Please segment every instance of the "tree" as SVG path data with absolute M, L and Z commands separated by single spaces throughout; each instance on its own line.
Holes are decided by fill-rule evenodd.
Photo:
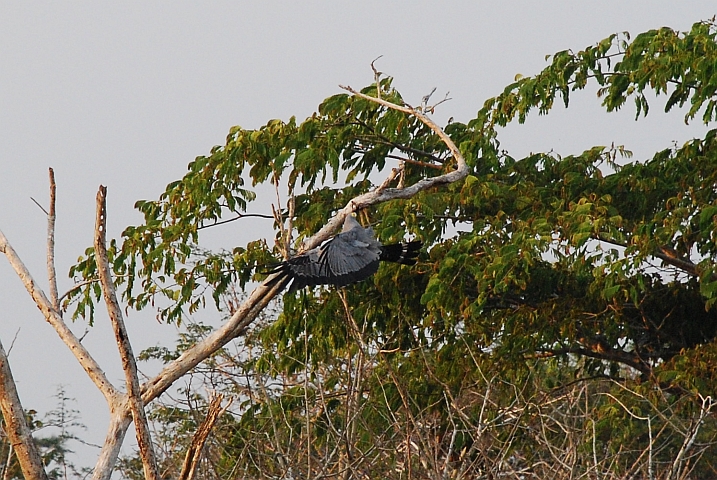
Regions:
M 96 300 L 118 288 L 129 308 L 159 307 L 160 319 L 184 323 L 209 300 L 228 317 L 219 330 L 193 329 L 176 349 L 146 352 L 168 362 L 162 373 L 142 386 L 142 400 L 148 404 L 183 375 L 207 360 L 206 381 L 234 396 L 238 409 L 220 419 L 206 451 L 205 477 L 310 477 L 326 475 L 423 478 L 461 478 L 490 475 L 680 478 L 714 476 L 715 428 L 714 413 L 717 276 L 714 263 L 717 204 L 717 142 L 715 130 L 682 146 L 660 150 L 646 162 L 631 161 L 624 147 L 590 146 L 578 154 L 538 153 L 517 160 L 501 149 L 497 127 L 529 120 L 531 109 L 547 115 L 558 99 L 568 108 L 571 94 L 594 87 L 608 113 L 634 101 L 637 119 L 649 113 L 649 92 L 666 96 L 664 111 L 686 106 L 685 122 L 717 120 L 717 27 L 714 20 L 696 23 L 688 33 L 664 28 L 636 35 L 613 35 L 579 52 L 559 51 L 539 75 L 519 79 L 487 101 L 474 119 L 438 127 L 430 119 L 430 96 L 412 108 L 378 71 L 374 85 L 327 98 L 305 122 L 272 120 L 258 130 L 230 129 L 226 144 L 191 162 L 185 177 L 169 184 L 158 200 L 136 202 L 145 223 L 129 228 L 103 252 L 100 240 L 70 272 L 79 282 L 64 304 L 92 322 Z M 284 295 L 276 307 L 282 313 L 255 323 L 282 285 L 253 287 L 279 255 L 288 256 L 295 245 L 308 250 L 326 239 L 351 211 L 360 211 L 384 242 L 400 241 L 408 232 L 428 245 L 415 269 L 383 266 L 371 280 L 340 290 L 320 288 Z M 261 239 L 226 253 L 201 249 L 202 230 L 249 219 L 256 198 L 247 181 L 287 189 L 286 205 L 275 205 L 276 248 Z M 156 409 L 153 415 L 173 441 L 199 424 L 196 410 L 203 402 L 188 391 L 188 405 Z M 116 402 L 108 388 L 108 402 L 118 408 L 109 437 L 121 438 L 129 423 L 128 396 Z M 162 448 L 158 464 L 169 473 L 179 468 L 182 449 Z M 228 355 L 227 342 L 242 336 L 243 356 Z M 115 447 L 104 449 L 104 465 L 112 466 Z M 123 463 L 127 475 L 138 475 L 135 461 Z M 105 272 L 100 289 L 98 270 Z

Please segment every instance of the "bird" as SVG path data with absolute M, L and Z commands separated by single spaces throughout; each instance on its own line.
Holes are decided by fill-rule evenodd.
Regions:
M 353 215 L 348 215 L 344 221 L 342 231 L 322 245 L 277 264 L 268 274 L 278 274 L 268 282 L 267 286 L 272 286 L 281 280 L 285 285 L 290 281 L 289 294 L 308 286 L 325 285 L 344 286 L 365 280 L 377 271 L 381 260 L 407 265 L 415 265 L 422 244 L 421 240 L 383 245 L 377 240 L 371 227 L 364 228 Z

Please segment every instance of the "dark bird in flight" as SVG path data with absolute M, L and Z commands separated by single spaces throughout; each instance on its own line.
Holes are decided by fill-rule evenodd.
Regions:
M 308 251 L 280 263 L 268 273 L 278 275 L 269 283 L 269 287 L 279 281 L 292 281 L 289 291 L 290 293 L 308 286 L 323 285 L 343 286 L 364 280 L 377 272 L 380 261 L 387 261 L 407 265 L 415 265 L 422 241 L 383 245 L 377 240 L 371 227 L 364 228 L 351 214 L 345 220 L 342 231 L 321 246 Z

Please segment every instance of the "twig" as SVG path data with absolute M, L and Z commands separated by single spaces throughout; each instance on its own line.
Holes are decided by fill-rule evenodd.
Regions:
M 3 480 L 10 480 L 11 472 L 10 468 L 12 463 L 12 459 L 14 454 L 14 449 L 11 441 L 8 447 L 8 454 L 5 463 L 3 474 Z
M 671 467 L 667 479 L 674 479 L 684 478 L 681 474 L 683 464 L 685 463 L 684 456 L 694 443 L 706 417 L 710 412 L 715 403 L 710 396 L 705 397 L 700 394 L 699 396 L 701 401 L 700 412 L 699 417 L 692 427 L 692 431 L 690 435 L 686 435 L 683 443 Z
M 287 254 L 287 259 L 291 249 L 292 236 L 293 228 L 293 223 L 295 212 L 295 196 L 292 189 L 289 199 L 287 202 L 288 210 L 288 218 L 287 220 L 288 224 L 285 231 L 286 232 L 286 236 L 283 240 L 285 250 Z
M 681 270 L 690 275 L 698 277 L 701 275 L 698 266 L 689 259 L 682 256 L 672 248 L 666 245 L 663 245 L 656 248 L 651 254 L 653 256 L 660 259 L 665 263 Z M 613 240 L 606 239 L 596 234 L 593 239 L 627 249 L 627 244 Z M 711 278 L 715 279 L 716 275 L 712 275 Z
M 125 374 L 128 396 L 137 435 L 137 439 L 144 470 L 144 477 L 150 480 L 160 480 L 144 407 L 142 400 L 135 359 L 123 319 L 121 309 L 117 299 L 113 282 L 111 277 L 110 268 L 106 247 L 106 187 L 100 186 L 97 196 L 97 209 L 94 245 L 98 272 L 109 316 L 113 327 Z
M 76 284 L 67 291 L 61 296 L 59 297 L 58 302 L 60 302 L 66 297 L 76 290 L 88 284 L 98 282 L 99 280 L 98 278 L 94 278 L 92 279 L 88 279 L 80 282 Z
M 389 146 L 393 147 L 406 153 L 412 153 L 416 155 L 428 158 L 436 162 L 442 164 L 446 162 L 443 159 L 425 151 L 408 146 L 402 145 L 392 141 L 384 136 L 379 134 L 373 133 L 376 138 L 373 138 L 369 135 L 357 137 L 361 140 Z M 359 123 L 362 127 L 369 128 L 365 123 Z
M 29 198 L 46 214 L 44 215 L 49 215 L 48 211 L 36 200 L 32 197 Z
M 423 97 L 422 98 L 420 110 L 424 112 L 429 111 L 428 101 L 429 103 L 430 99 L 437 89 L 437 87 L 433 87 L 433 88 L 430 93 L 429 93 Z
M 20 331 L 20 327 L 18 327 L 18 328 L 16 331 L 12 341 L 8 350 L 7 351 L 7 357 L 9 357 L 11 353 L 18 336 Z
M 304 315 L 304 351 L 303 394 L 305 419 L 306 437 L 307 478 L 310 478 L 312 469 L 311 457 L 312 457 L 311 447 L 312 443 L 311 438 L 311 409 L 309 406 L 309 396 L 308 392 L 309 386 L 309 342 L 308 319 L 308 315 Z
M 429 164 L 427 163 L 414 160 L 407 157 L 403 157 L 395 155 L 389 154 L 385 158 L 391 158 L 399 160 L 408 163 L 438 170 L 441 170 L 443 167 L 440 165 Z
M 384 55 L 380 55 L 374 59 L 371 63 L 371 68 L 374 74 L 374 80 L 376 84 L 377 90 L 377 98 L 381 99 L 381 90 L 380 79 L 383 73 L 383 72 L 378 71 L 375 67 L 375 62 L 380 59 Z

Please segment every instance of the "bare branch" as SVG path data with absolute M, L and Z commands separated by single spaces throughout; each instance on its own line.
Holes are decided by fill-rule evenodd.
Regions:
M 108 403 L 112 404 L 119 393 L 107 378 L 105 374 L 86 348 L 82 345 L 78 339 L 55 310 L 43 291 L 34 280 L 24 264 L 2 232 L 0 230 L 0 251 L 4 253 L 11 265 L 47 321 L 56 331 L 61 340 L 65 343 L 93 382 L 105 397 Z
M 714 400 L 709 396 L 704 397 L 700 393 L 699 397 L 701 401 L 700 413 L 698 418 L 691 427 L 691 431 L 685 432 L 685 437 L 682 445 L 671 467 L 667 478 L 672 479 L 687 478 L 683 468 L 685 461 L 684 457 L 693 445 L 706 418 L 710 413 L 715 404 Z
M 5 423 L 4 429 L 14 450 L 25 478 L 32 479 L 48 479 L 44 469 L 41 457 L 32 437 L 31 431 L 27 423 L 24 411 L 19 398 L 6 354 L 0 342 L 0 407 Z
M 402 161 L 408 163 L 424 167 L 440 170 L 443 168 L 441 165 L 430 164 L 414 160 L 407 157 L 403 157 L 395 155 L 389 154 L 385 158 L 390 158 Z
M 224 396 L 220 394 L 212 398 L 208 407 L 207 414 L 195 433 L 192 439 L 191 445 L 187 451 L 182 469 L 178 480 L 192 480 L 200 460 L 203 448 L 210 433 L 219 417 L 224 413 L 231 403 L 231 401 L 223 408 L 221 404 L 223 400 Z
M 53 168 L 49 168 L 50 203 L 49 208 L 49 212 L 47 216 L 48 223 L 47 232 L 47 262 L 49 289 L 50 301 L 53 307 L 60 316 L 62 315 L 59 302 L 55 262 L 55 232 L 56 210 L 56 186 Z
M 97 209 L 94 245 L 99 276 L 102 286 L 104 298 L 115 335 L 125 375 L 130 406 L 135 424 L 138 444 L 144 470 L 145 478 L 152 480 L 159 480 L 159 476 L 155 457 L 144 407 L 142 400 L 135 359 L 124 322 L 120 306 L 117 300 L 106 249 L 106 187 L 100 186 L 97 196 Z
M 227 322 L 204 339 L 185 351 L 180 357 L 166 365 L 164 369 L 155 377 L 143 385 L 143 399 L 146 404 L 163 393 L 173 383 L 192 368 L 207 358 L 213 353 L 237 336 L 244 332 L 246 328 L 266 305 L 285 287 L 288 280 L 277 282 L 268 287 L 269 279 L 255 289 Z
M 433 88 L 430 93 L 429 93 L 423 97 L 422 96 L 421 107 L 421 111 L 425 112 L 429 110 L 428 101 L 429 103 L 430 99 L 437 89 L 437 87 L 433 87 Z

